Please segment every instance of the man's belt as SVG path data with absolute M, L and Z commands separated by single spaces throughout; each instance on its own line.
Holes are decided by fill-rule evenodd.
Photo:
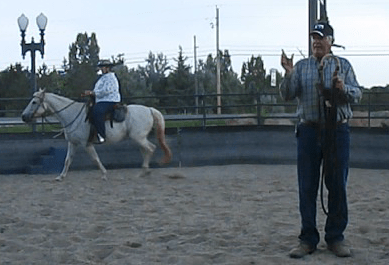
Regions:
M 311 127 L 319 127 L 320 125 L 320 123 L 316 121 L 311 121 L 302 119 L 301 118 L 300 123 Z M 342 119 L 344 120 L 337 121 L 337 125 L 347 124 L 348 123 L 348 119 Z M 324 126 L 324 123 L 321 124 Z

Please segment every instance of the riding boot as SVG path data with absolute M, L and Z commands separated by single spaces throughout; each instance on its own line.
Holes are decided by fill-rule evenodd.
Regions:
M 104 139 L 101 135 L 97 133 L 97 141 L 94 143 L 99 144 L 103 144 L 105 141 L 105 137 Z

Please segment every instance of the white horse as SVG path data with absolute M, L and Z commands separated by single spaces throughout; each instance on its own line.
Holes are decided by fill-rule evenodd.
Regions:
M 21 115 L 24 122 L 31 122 L 34 118 L 44 116 L 48 114 L 54 114 L 63 126 L 66 140 L 68 141 L 68 148 L 64 166 L 62 171 L 56 180 L 60 181 L 66 176 L 76 150 L 77 146 L 83 146 L 94 162 L 96 162 L 103 175 L 102 178 L 106 180 L 107 171 L 101 162 L 92 143 L 88 141 L 90 130 L 90 123 L 85 121 L 87 113 L 86 108 L 86 103 L 77 102 L 67 98 L 51 93 L 47 93 L 43 90 L 40 90 L 34 94 L 32 99 Z M 125 139 L 129 137 L 139 144 L 143 159 L 142 170 L 139 176 L 143 176 L 149 173 L 149 164 L 151 157 L 157 147 L 146 138 L 154 126 L 156 127 L 156 135 L 164 154 L 161 164 L 170 162 L 172 154 L 165 140 L 165 122 L 163 116 L 157 109 L 140 105 L 127 105 L 128 112 L 125 121 L 120 123 L 114 122 L 112 129 L 108 120 L 106 123 L 106 144 L 117 142 Z

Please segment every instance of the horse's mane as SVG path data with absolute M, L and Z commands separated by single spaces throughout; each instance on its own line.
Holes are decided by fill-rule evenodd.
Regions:
M 75 100 L 68 98 L 64 96 L 59 95 L 54 93 L 48 92 L 45 93 L 47 97 L 48 96 L 55 98 L 56 100 L 65 102 L 70 103 L 74 102 Z

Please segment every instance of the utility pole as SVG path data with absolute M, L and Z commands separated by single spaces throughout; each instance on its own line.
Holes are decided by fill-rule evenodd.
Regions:
M 317 21 L 317 4 L 318 0 L 309 0 L 309 21 L 308 38 L 309 56 L 313 55 L 312 54 L 311 43 L 311 38 L 309 33 L 312 31 L 314 25 Z
M 197 51 L 196 40 L 196 36 L 194 36 L 194 69 L 195 87 L 195 114 L 197 115 L 199 113 L 198 108 L 199 104 L 198 95 L 198 86 L 197 69 Z
M 220 67 L 220 61 L 221 61 L 219 53 L 219 9 L 216 5 L 216 53 L 217 71 L 216 75 L 217 91 L 217 114 L 221 114 L 221 90 Z
M 328 19 L 326 5 L 326 0 L 309 0 L 309 29 L 308 34 L 312 31 L 314 24 L 315 24 L 319 21 L 324 22 L 329 22 Z M 311 39 L 309 34 L 308 38 L 309 42 L 309 56 L 312 55 L 311 46 Z
M 329 23 L 328 17 L 327 15 L 326 0 L 320 0 L 320 21 L 324 22 Z

